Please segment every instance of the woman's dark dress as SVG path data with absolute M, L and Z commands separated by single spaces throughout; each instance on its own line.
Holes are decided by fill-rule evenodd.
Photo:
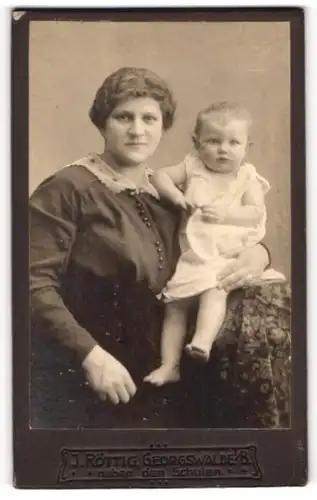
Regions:
M 285 284 L 266 285 L 238 290 L 232 294 L 226 321 L 208 366 L 197 366 L 185 358 L 182 363 L 182 382 L 156 389 L 142 382 L 144 376 L 159 364 L 159 345 L 164 306 L 155 298 L 172 274 L 178 254 L 177 233 L 179 216 L 173 207 L 156 199 L 151 194 L 127 189 L 115 194 L 82 165 L 73 165 L 63 169 L 42 183 L 33 194 L 30 201 L 30 272 L 32 340 L 31 399 L 31 426 L 36 428 L 125 427 L 161 427 L 288 426 L 288 381 L 290 348 L 289 329 L 289 292 Z M 114 405 L 100 401 L 86 384 L 81 362 L 97 343 L 121 361 L 130 373 L 138 388 L 137 394 L 128 405 Z

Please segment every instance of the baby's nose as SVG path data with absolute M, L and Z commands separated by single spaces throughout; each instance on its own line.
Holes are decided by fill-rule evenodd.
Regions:
M 226 152 L 228 149 L 228 144 L 224 142 L 225 143 L 221 143 L 219 146 L 219 151 L 222 152 Z

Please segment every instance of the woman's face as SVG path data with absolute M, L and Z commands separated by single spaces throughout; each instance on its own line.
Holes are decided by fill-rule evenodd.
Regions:
M 162 113 L 158 102 L 152 98 L 146 97 L 128 99 L 117 105 L 107 119 L 105 126 L 104 132 L 106 151 L 113 159 L 117 165 L 126 167 L 140 164 L 146 161 L 155 151 L 159 144 L 162 134 Z

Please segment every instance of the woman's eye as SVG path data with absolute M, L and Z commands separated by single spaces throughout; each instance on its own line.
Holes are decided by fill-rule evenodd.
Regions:
M 143 118 L 144 121 L 148 123 L 152 123 L 156 121 L 157 121 L 157 117 L 153 115 L 145 115 Z
M 129 119 L 131 119 L 129 115 L 123 114 L 121 115 L 115 115 L 115 119 L 118 121 L 123 122 L 127 122 L 131 120 Z

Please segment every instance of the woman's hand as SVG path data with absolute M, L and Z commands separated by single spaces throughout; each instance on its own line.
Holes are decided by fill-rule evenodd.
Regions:
M 218 276 L 218 288 L 223 289 L 227 292 L 240 287 L 255 279 L 259 278 L 262 273 L 265 269 L 269 262 L 269 257 L 266 248 L 260 244 L 257 245 L 243 249 L 244 250 L 234 251 L 226 254 L 226 257 L 237 258 L 234 262 L 229 263 Z
M 99 396 L 101 400 L 109 399 L 112 403 L 117 404 L 121 402 L 127 404 L 136 392 L 136 387 L 129 373 L 123 365 L 114 357 L 99 346 L 95 346 L 83 361 L 82 365 L 86 372 L 87 380 L 90 386 Z

